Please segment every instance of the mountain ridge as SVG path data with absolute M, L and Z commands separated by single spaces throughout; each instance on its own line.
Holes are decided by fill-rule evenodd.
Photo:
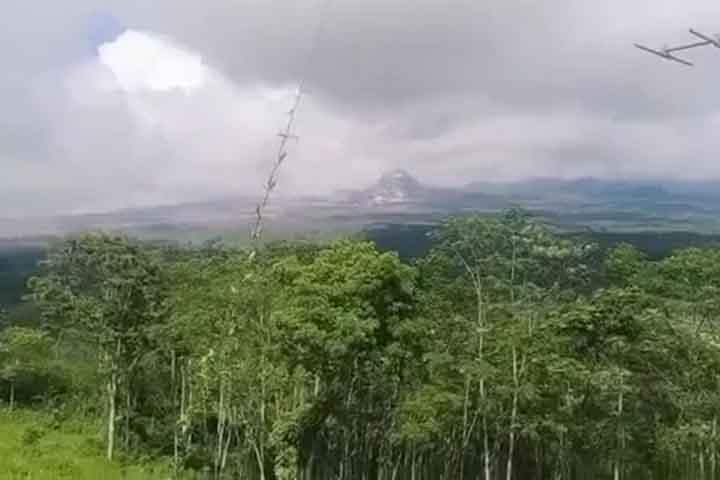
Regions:
M 500 183 L 476 181 L 457 188 L 441 187 L 424 184 L 403 168 L 385 172 L 372 184 L 364 188 L 341 191 L 326 195 L 275 197 L 265 215 L 273 223 L 293 223 L 300 229 L 305 221 L 321 226 L 339 221 L 355 223 L 380 221 L 384 218 L 435 218 L 468 211 L 496 211 L 513 206 L 522 208 L 552 217 L 560 215 L 570 219 L 571 223 L 596 222 L 603 228 L 628 218 L 636 218 L 637 227 L 656 228 L 661 219 L 679 225 L 691 217 L 713 225 L 720 232 L 720 207 L 720 182 L 704 181 L 609 179 L 586 177 L 566 179 L 543 177 Z M 18 219 L 0 219 L 0 239 L 28 235 L 60 235 L 80 231 L 101 229 L 174 233 L 180 231 L 238 228 L 252 221 L 257 198 L 246 194 L 197 202 L 131 208 L 99 213 Z

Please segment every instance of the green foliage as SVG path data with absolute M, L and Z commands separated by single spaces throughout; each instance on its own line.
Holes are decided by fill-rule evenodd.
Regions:
M 131 440 L 130 417 L 136 367 L 151 348 L 149 332 L 153 325 L 164 320 L 166 313 L 166 291 L 163 273 L 155 254 L 125 238 L 101 234 L 89 234 L 69 241 L 57 251 L 51 253 L 44 266 L 44 275 L 32 278 L 30 284 L 35 302 L 41 307 L 49 329 L 53 331 L 68 331 L 99 347 L 100 360 L 97 367 L 106 377 L 108 459 L 113 459 L 117 420 L 123 419 L 126 446 Z M 122 418 L 119 414 L 118 402 L 121 387 L 125 398 L 125 409 Z
M 337 374 L 353 360 L 370 352 L 376 347 L 387 346 L 395 340 L 396 331 L 412 310 L 413 270 L 401 264 L 395 255 L 381 254 L 369 243 L 340 242 L 321 252 L 308 266 L 288 261 L 281 266 L 285 270 L 284 275 L 291 278 L 281 327 L 285 333 L 285 345 L 298 362 L 308 370 Z
M 0 380 L 7 385 L 8 394 L 7 401 L 11 409 L 14 407 L 18 385 L 37 382 L 39 378 L 45 376 L 50 366 L 49 356 L 50 350 L 50 339 L 42 331 L 20 327 L 10 327 L 0 332 Z
M 30 280 L 34 300 L 43 307 L 44 313 L 51 327 L 66 326 L 93 336 L 96 341 L 107 348 L 113 348 L 118 339 L 125 341 L 140 336 L 143 327 L 164 314 L 164 306 L 159 291 L 162 282 L 160 269 L 147 251 L 124 238 L 100 234 L 90 234 L 68 241 L 59 251 L 53 252 L 45 263 L 46 274 Z
M 605 268 L 609 283 L 618 286 L 625 286 L 634 281 L 636 276 L 642 270 L 647 259 L 645 255 L 635 247 L 627 243 L 623 243 L 610 250 L 605 261 Z
M 64 392 L 40 387 L 47 418 L 14 418 L 0 442 L 0 465 L 17 477 L 47 478 L 97 478 L 102 467 L 110 478 L 122 467 L 99 458 L 117 436 L 119 457 L 139 465 L 126 478 L 162 478 L 194 473 L 204 478 L 290 479 L 554 479 L 716 479 L 720 385 L 720 331 L 716 320 L 720 309 L 720 250 L 688 248 L 661 259 L 650 259 L 628 244 L 605 251 L 578 237 L 561 235 L 516 210 L 502 215 L 449 218 L 432 236 L 432 248 L 411 265 L 367 242 L 346 240 L 321 245 L 304 242 L 273 243 L 253 255 L 212 242 L 198 248 L 158 247 L 100 234 L 72 239 L 52 255 L 32 284 L 33 301 L 28 308 L 41 308 L 43 324 L 15 322 L 0 334 L 0 381 L 23 398 L 51 374 L 63 379 Z M 20 448 L 8 462 L 2 454 Z

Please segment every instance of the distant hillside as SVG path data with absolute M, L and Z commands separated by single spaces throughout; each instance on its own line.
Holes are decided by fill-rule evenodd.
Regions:
M 394 170 L 384 174 L 374 183 L 366 187 L 324 196 L 275 196 L 265 214 L 269 231 L 274 229 L 275 236 L 292 237 L 311 231 L 321 234 L 331 231 L 353 232 L 371 224 L 386 223 L 428 223 L 448 215 L 469 212 L 494 212 L 513 207 L 522 208 L 564 228 L 603 231 L 643 231 L 720 233 L 720 183 L 664 180 L 612 180 L 592 178 L 563 179 L 541 178 L 508 183 L 472 182 L 464 187 L 444 188 L 423 184 L 405 170 Z M 22 237 L 29 235 L 58 235 L 87 230 L 118 230 L 147 238 L 195 241 L 227 234 L 239 238 L 247 237 L 257 199 L 251 196 L 236 196 L 204 202 L 130 209 L 103 213 L 44 218 L 0 219 L 0 238 Z
M 707 201 L 713 199 L 720 203 L 720 182 L 702 181 L 654 180 L 602 179 L 589 177 L 570 179 L 544 178 L 534 178 L 520 181 L 503 183 L 483 182 L 470 182 L 463 188 L 467 191 L 481 192 L 513 197 L 535 196 L 548 197 L 554 195 L 572 194 L 580 196 L 588 200 L 627 199 L 642 199 L 658 201 L 679 201 L 691 199 Z
M 611 248 L 621 243 L 627 243 L 633 245 L 654 260 L 660 259 L 679 249 L 694 247 L 702 248 L 709 247 L 717 247 L 720 243 L 720 235 L 706 235 L 689 232 L 587 232 L 565 232 L 567 236 L 580 236 L 598 244 L 603 249 Z M 434 245 L 430 233 L 436 229 L 437 225 L 417 224 L 387 224 L 368 227 L 361 235 L 366 239 L 375 243 L 379 249 L 398 253 L 401 258 L 407 261 L 411 261 L 427 254 Z

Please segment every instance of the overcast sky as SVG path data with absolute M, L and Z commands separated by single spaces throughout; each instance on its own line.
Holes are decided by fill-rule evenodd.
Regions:
M 119 207 L 198 200 L 231 193 L 256 194 L 271 163 L 279 129 L 299 78 L 307 76 L 308 90 L 296 127 L 301 140 L 294 144 L 279 187 L 284 193 L 319 193 L 370 183 L 385 170 L 403 167 L 428 183 L 447 185 L 538 176 L 720 178 L 720 49 L 706 48 L 684 54 L 698 65 L 691 69 L 644 54 L 631 46 L 638 41 L 656 47 L 690 41 L 689 26 L 713 34 L 720 31 L 720 6 L 716 0 L 533 0 L 108 0 L 0 1 L 0 216 L 105 210 Z M 317 45 L 310 64 L 307 52 Z

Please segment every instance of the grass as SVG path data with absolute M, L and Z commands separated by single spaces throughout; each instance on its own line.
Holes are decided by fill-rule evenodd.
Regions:
M 104 457 L 100 429 L 88 424 L 67 422 L 60 425 L 54 424 L 50 417 L 41 413 L 19 410 L 12 412 L 0 409 L 0 479 L 5 480 L 162 480 L 171 478 L 169 466 L 159 463 L 144 463 L 107 462 Z

